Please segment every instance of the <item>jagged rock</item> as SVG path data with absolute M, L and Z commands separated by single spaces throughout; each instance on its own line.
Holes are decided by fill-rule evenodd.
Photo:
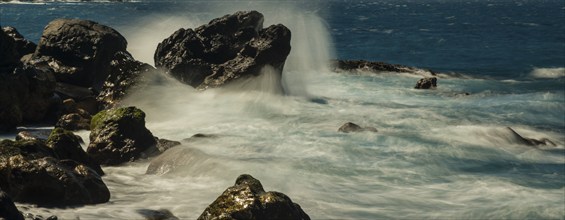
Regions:
M 110 197 L 110 192 L 100 177 L 95 171 L 84 165 L 72 160 L 58 160 L 52 149 L 46 146 L 45 142 L 37 140 L 14 141 L 8 140 L 4 140 L 0 142 L 0 187 L 17 202 L 31 203 L 46 206 L 59 206 L 103 203 L 108 201 Z
M 85 165 L 97 172 L 100 176 L 105 175 L 99 164 L 94 161 L 83 149 L 80 144 L 82 141 L 81 137 L 74 134 L 70 131 L 60 128 L 55 128 L 50 135 L 47 141 L 47 145 L 52 149 L 55 155 L 59 159 L 67 159 L 76 161 Z
M 5 192 L 0 189 L 0 219 L 13 220 L 24 220 L 24 218 L 21 212 L 20 213 L 11 198 Z
M 143 74 L 146 73 L 154 72 L 156 69 L 148 64 L 137 61 L 127 52 L 120 51 L 114 55 L 114 59 L 111 63 L 109 74 L 104 84 L 100 93 L 96 99 L 101 104 L 102 108 L 107 109 L 116 106 L 117 102 L 123 98 L 128 93 L 126 92 L 138 86 L 143 80 Z
M 175 78 L 198 89 L 205 89 L 209 87 L 218 87 L 239 78 L 259 75 L 262 68 L 267 65 L 274 67 L 275 71 L 280 75 L 286 59 L 290 51 L 290 42 L 291 34 L 289 29 L 280 24 L 271 26 L 263 29 L 263 15 L 256 11 L 239 12 L 219 18 L 214 19 L 207 24 L 194 29 L 180 29 L 159 44 L 154 56 L 156 66 L 165 70 Z
M 546 138 L 539 139 L 529 138 L 523 136 L 519 134 L 513 129 L 509 127 L 506 128 L 511 132 L 518 141 L 525 145 L 536 147 L 539 146 L 553 146 L 553 147 L 557 146 L 554 142 Z
M 197 220 L 220 219 L 244 219 L 257 220 L 261 219 L 282 220 L 310 220 L 309 216 L 304 212 L 298 204 L 292 202 L 290 198 L 282 193 L 273 191 L 265 192 L 261 183 L 250 175 L 245 174 L 238 177 L 234 186 L 230 187 L 223 192 L 213 203 L 208 206 Z
M 120 51 L 126 51 L 127 43 L 126 39 L 119 33 L 111 28 L 92 21 L 75 19 L 57 19 L 52 21 L 45 27 L 37 48 L 32 58 L 34 64 L 39 65 L 47 65 L 53 69 L 58 82 L 62 82 L 83 87 L 92 87 L 100 89 L 109 72 L 111 62 L 115 54 Z
M 11 69 L 18 65 L 20 57 L 18 55 L 17 48 L 15 40 L 6 33 L 4 32 L 2 27 L 2 29 L 0 29 L 0 72 L 5 72 L 7 68 L 8 69 Z
M 435 77 L 427 77 L 420 79 L 416 84 L 415 89 L 432 89 L 437 88 L 437 78 Z
M 126 107 L 101 111 L 92 118 L 91 125 L 90 143 L 86 151 L 94 160 L 103 165 L 116 165 L 145 157 L 144 152 L 151 151 L 158 151 L 152 148 L 156 148 L 156 141 L 151 132 L 145 126 L 145 113 L 139 109 L 132 107 Z
M 378 130 L 376 128 L 372 127 L 362 127 L 356 124 L 351 122 L 347 122 L 338 129 L 338 132 L 348 133 L 353 132 L 362 132 L 367 131 L 374 132 L 378 132 Z
M 35 50 L 37 46 L 36 44 L 24 38 L 24 36 L 19 33 L 16 29 L 17 28 L 6 26 L 8 27 L 2 27 L 2 31 L 3 31 L 10 37 L 14 40 L 14 43 L 16 54 L 14 55 L 20 59 L 25 55 L 29 54 L 34 53 Z
M 48 138 L 51 133 L 51 129 L 31 129 L 27 130 L 19 131 L 15 138 L 16 141 L 21 140 L 34 140 L 47 141 Z

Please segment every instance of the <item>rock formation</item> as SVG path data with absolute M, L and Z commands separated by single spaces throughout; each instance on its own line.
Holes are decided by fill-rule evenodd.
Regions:
M 200 216 L 197 220 L 226 219 L 240 219 L 259 220 L 263 219 L 278 220 L 310 220 L 309 216 L 304 212 L 298 204 L 292 202 L 290 198 L 282 193 L 273 191 L 265 192 L 260 181 L 249 175 L 244 174 L 238 177 L 234 186 L 228 188 L 211 204 L 210 204 Z
M 101 111 L 92 118 L 91 125 L 90 143 L 87 149 L 88 154 L 97 162 L 104 165 L 116 165 L 142 158 L 147 156 L 145 152 L 155 152 L 159 150 L 155 148 L 157 143 L 151 132 L 145 126 L 145 113 L 139 109 L 131 107 L 112 109 Z
M 415 89 L 433 89 L 437 88 L 437 78 L 435 77 L 427 77 L 420 79 L 416 84 Z
M 263 15 L 255 10 L 254 11 L 240 12 L 214 19 L 207 24 L 194 29 L 180 29 L 159 44 L 154 57 L 156 67 L 163 69 L 178 80 L 199 89 L 205 89 L 211 87 L 219 87 L 236 79 L 259 75 L 263 67 L 267 65 L 272 66 L 281 75 L 286 58 L 290 52 L 290 42 L 291 34 L 289 29 L 280 24 L 263 28 Z

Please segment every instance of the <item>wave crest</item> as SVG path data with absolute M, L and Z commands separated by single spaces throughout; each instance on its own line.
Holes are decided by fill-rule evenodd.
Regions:
M 561 67 L 557 68 L 534 68 L 534 69 L 530 74 L 531 77 L 538 78 L 561 78 L 565 77 L 565 69 L 564 67 Z

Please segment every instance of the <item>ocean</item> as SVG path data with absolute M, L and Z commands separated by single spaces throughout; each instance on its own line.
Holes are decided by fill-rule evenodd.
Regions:
M 153 65 L 153 54 L 158 43 L 180 28 L 195 28 L 214 18 L 240 10 L 257 10 L 265 15 L 265 25 L 282 23 L 292 31 L 292 49 L 285 65 L 282 78 L 268 72 L 255 79 L 236 83 L 225 88 L 200 92 L 165 76 L 147 88 L 129 95 L 122 104 L 138 106 L 147 113 L 147 126 L 157 137 L 181 141 L 198 133 L 212 134 L 217 137 L 183 143 L 178 153 L 184 155 L 186 165 L 166 174 L 145 175 L 150 160 L 139 161 L 116 167 L 104 167 L 104 180 L 112 194 L 110 203 L 78 207 L 48 209 L 26 204 L 17 204 L 20 210 L 45 216 L 56 215 L 61 219 L 139 219 L 138 209 L 167 209 L 180 219 L 194 219 L 241 174 L 248 173 L 260 180 L 266 190 L 283 192 L 315 219 L 565 219 L 565 3 L 561 0 L 374 0 L 276 1 L 173 1 L 140 0 L 128 2 L 86 2 L 0 3 L 0 26 L 15 26 L 27 38 L 37 43 L 44 27 L 51 20 L 62 17 L 88 19 L 116 28 L 129 41 L 128 49 L 136 59 Z M 327 66 L 330 59 L 360 59 L 406 65 L 439 72 L 438 88 L 433 90 L 413 90 L 421 74 L 377 73 L 360 71 L 353 73 L 337 73 Z M 348 121 L 377 128 L 378 132 L 340 133 L 336 130 Z M 508 127 L 525 137 L 550 140 L 555 145 L 527 146 Z M 88 141 L 88 131 L 78 133 Z M 285 93 L 279 91 L 282 83 Z

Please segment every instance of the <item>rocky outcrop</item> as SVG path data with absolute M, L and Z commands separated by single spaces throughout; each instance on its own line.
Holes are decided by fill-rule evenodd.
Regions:
M 435 77 L 427 77 L 420 79 L 416 84 L 415 89 L 433 89 L 437 88 L 437 78 Z
M 411 73 L 416 71 L 415 68 L 394 64 L 392 64 L 381 62 L 361 60 L 332 60 L 331 65 L 336 72 L 355 71 L 383 72 L 402 72 Z
M 351 122 L 347 122 L 338 129 L 338 132 L 348 133 L 353 132 L 362 132 L 367 131 L 374 132 L 378 132 L 378 130 L 376 128 L 372 127 L 362 127 L 356 124 Z
M 4 140 L 0 142 L 0 187 L 17 202 L 31 203 L 43 206 L 60 206 L 105 203 L 110 199 L 110 192 L 98 174 L 87 166 L 79 163 L 73 160 L 59 159 L 53 150 L 42 141 L 38 140 L 26 140 L 18 141 Z
M 91 125 L 90 143 L 87 149 L 87 153 L 99 163 L 105 165 L 116 165 L 145 157 L 147 152 L 154 152 L 159 150 L 154 149 L 157 143 L 151 132 L 145 126 L 145 113 L 139 109 L 132 107 L 126 107 L 101 111 L 92 118 Z
M 118 51 L 126 51 L 127 43 L 126 39 L 119 33 L 111 28 L 92 21 L 75 19 L 58 19 L 50 22 L 45 28 L 32 59 L 36 64 L 43 63 L 47 65 L 53 69 L 58 82 L 62 82 L 84 87 L 94 87 L 99 89 L 107 77 L 113 57 Z
M 99 164 L 94 161 L 83 149 L 81 146 L 82 139 L 79 136 L 75 135 L 71 132 L 61 128 L 55 128 L 50 135 L 47 141 L 47 145 L 51 148 L 56 157 L 60 159 L 67 159 L 76 161 L 85 165 L 97 172 L 100 176 L 105 175 Z
M 263 15 L 255 10 L 254 11 L 240 12 L 214 19 L 207 24 L 194 29 L 180 29 L 159 44 L 154 56 L 156 67 L 161 68 L 180 81 L 199 89 L 205 89 L 211 87 L 219 87 L 236 79 L 259 75 L 263 67 L 267 65 L 271 66 L 280 74 L 290 50 L 290 42 L 291 34 L 289 29 L 280 24 L 263 28 Z
M 0 219 L 13 220 L 24 220 L 24 218 L 21 212 L 19 212 L 11 198 L 4 192 L 0 189 Z
M 90 126 L 91 116 L 87 114 L 71 113 L 61 116 L 61 117 L 57 122 L 55 125 L 56 128 L 62 128 L 68 130 L 76 131 L 77 130 L 89 130 Z
M 16 42 L 14 40 L 9 34 L 4 32 L 3 28 L 1 28 L 0 31 L 0 72 L 5 72 L 7 68 L 8 69 L 11 69 L 18 65 L 20 57 L 17 55 L 19 54 L 17 50 Z
M 211 204 L 203 212 L 198 219 L 200 220 L 217 219 L 244 219 L 257 220 L 261 219 L 284 220 L 307 220 L 311 218 L 304 212 L 298 204 L 292 202 L 290 198 L 282 193 L 273 191 L 265 192 L 260 181 L 249 175 L 244 174 L 238 177 L 234 186 L 228 188 Z

